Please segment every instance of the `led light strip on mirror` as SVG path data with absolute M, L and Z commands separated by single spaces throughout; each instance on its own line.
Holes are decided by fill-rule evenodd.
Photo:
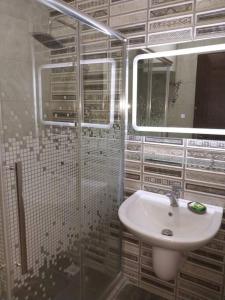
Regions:
M 81 60 L 80 63 L 81 65 L 104 64 L 111 64 L 111 68 L 110 91 L 110 102 L 109 123 L 107 124 L 102 124 L 82 122 L 81 125 L 83 127 L 99 128 L 108 129 L 112 127 L 114 123 L 115 103 L 115 96 L 116 74 L 116 63 L 114 59 L 109 59 L 105 58 L 107 59 L 101 59 Z M 74 67 L 77 65 L 69 61 L 69 63 L 65 63 L 49 64 L 41 65 L 38 70 L 38 90 L 39 96 L 38 94 L 39 104 L 39 112 L 40 120 L 42 124 L 46 125 L 65 126 L 74 127 L 75 123 L 74 122 L 52 121 L 47 121 L 43 119 L 43 108 L 42 85 L 42 73 L 44 70 L 58 68 L 70 67 Z
M 215 51 L 225 51 L 225 44 L 217 44 L 213 45 L 197 47 L 182 49 L 165 51 L 159 52 L 142 54 L 138 55 L 134 58 L 133 65 L 133 81 L 132 104 L 132 126 L 136 131 L 151 132 L 177 133 L 194 134 L 206 134 L 221 135 L 225 135 L 225 129 L 219 129 L 197 128 L 175 127 L 166 127 L 144 126 L 137 126 L 137 109 L 138 105 L 137 101 L 138 85 L 137 87 L 138 73 L 138 62 L 141 60 L 175 56 L 192 54 L 196 54 L 209 53 Z

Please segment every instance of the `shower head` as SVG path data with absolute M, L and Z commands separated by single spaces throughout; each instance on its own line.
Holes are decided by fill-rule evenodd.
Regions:
M 47 33 L 38 32 L 34 32 L 33 34 L 32 32 L 32 36 L 38 41 L 46 47 L 50 49 L 60 49 L 64 47 L 64 45 L 59 41 L 54 38 L 54 37 Z

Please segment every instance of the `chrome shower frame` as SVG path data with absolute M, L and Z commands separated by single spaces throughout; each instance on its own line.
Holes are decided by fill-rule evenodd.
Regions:
M 119 32 L 114 30 L 110 27 L 106 25 L 101 22 L 97 21 L 93 18 L 90 16 L 71 6 L 60 0 L 35 0 L 38 2 L 45 5 L 50 8 L 54 9 L 65 15 L 69 16 L 105 34 L 111 37 L 119 40 L 123 42 L 127 42 L 127 38 Z

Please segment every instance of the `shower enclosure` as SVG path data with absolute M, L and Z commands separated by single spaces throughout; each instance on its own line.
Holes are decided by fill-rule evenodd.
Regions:
M 115 283 L 120 273 L 121 238 L 117 212 L 123 196 L 122 178 L 123 173 L 124 124 L 126 41 L 122 35 L 80 11 L 81 1 L 37 0 L 1 0 L 0 9 L 0 59 L 1 159 L 0 177 L 1 185 L 0 214 L 0 300 L 61 300 L 83 300 L 106 299 L 108 293 Z

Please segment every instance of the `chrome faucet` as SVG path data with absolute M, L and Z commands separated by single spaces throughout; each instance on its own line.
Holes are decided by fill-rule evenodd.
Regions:
M 178 207 L 179 206 L 178 204 L 178 200 L 180 197 L 180 188 L 176 187 L 177 186 L 172 186 L 172 191 L 166 194 L 167 198 L 168 197 L 170 201 L 170 206 L 174 207 Z

